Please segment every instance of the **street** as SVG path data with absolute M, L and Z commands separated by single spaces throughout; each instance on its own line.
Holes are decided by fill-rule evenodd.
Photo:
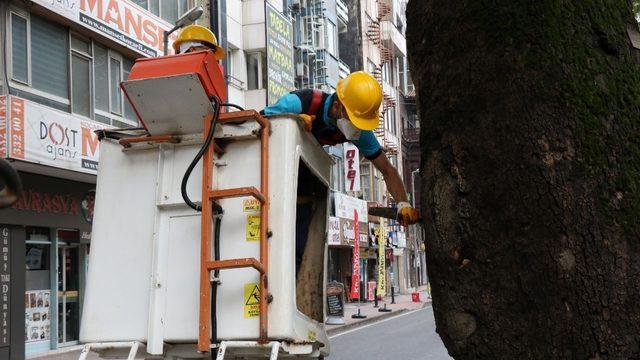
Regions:
M 431 359 L 436 360 L 451 359 L 435 330 L 434 318 L 431 306 L 423 309 L 409 312 L 401 315 L 340 333 L 330 337 L 331 343 L 331 356 L 327 359 L 338 360 L 379 359 L 384 360 L 393 358 L 398 359 Z

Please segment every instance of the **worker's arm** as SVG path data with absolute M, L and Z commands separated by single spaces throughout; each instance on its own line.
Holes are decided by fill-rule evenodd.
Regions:
M 288 113 L 294 114 L 298 114 L 302 113 L 302 103 L 299 97 L 292 93 L 283 96 L 274 104 L 267 107 L 261 111 L 262 114 L 267 115 L 287 114 Z
M 381 172 L 384 178 L 387 188 L 393 197 L 396 203 L 408 202 L 406 193 L 403 182 L 397 170 L 383 153 L 380 153 L 376 158 L 372 160 L 373 165 Z
M 398 211 L 398 221 L 405 226 L 416 223 L 419 219 L 418 211 L 408 203 L 405 188 L 402 180 L 396 168 L 392 165 L 384 154 L 380 145 L 372 131 L 362 131 L 359 139 L 353 142 L 359 149 L 363 156 L 371 161 L 373 164 L 383 175 L 387 188 L 396 202 Z

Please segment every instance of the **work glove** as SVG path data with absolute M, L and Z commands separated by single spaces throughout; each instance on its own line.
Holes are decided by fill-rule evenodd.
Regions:
M 311 115 L 303 114 L 298 114 L 298 117 L 302 120 L 303 124 L 305 130 L 310 132 L 312 129 L 312 124 L 315 119 L 315 116 Z
M 397 204 L 397 220 L 401 225 L 406 226 L 414 224 L 420 220 L 420 216 L 418 210 L 414 208 L 407 202 L 401 202 Z

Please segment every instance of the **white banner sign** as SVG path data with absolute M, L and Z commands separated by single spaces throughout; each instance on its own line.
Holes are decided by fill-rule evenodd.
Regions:
M 340 223 L 339 218 L 330 216 L 329 218 L 328 229 L 328 245 L 339 245 L 341 244 L 340 237 Z
M 358 211 L 358 217 L 360 222 L 368 222 L 368 211 L 367 202 L 341 193 L 336 192 L 334 193 L 335 207 L 335 214 L 337 217 L 352 220 L 354 219 L 354 209 Z
M 351 143 L 343 143 L 344 159 L 345 189 L 348 191 L 360 191 L 361 188 L 360 183 L 360 174 L 359 151 L 357 147 Z
M 113 40 L 148 57 L 154 57 L 163 54 L 163 31 L 172 29 L 172 25 L 135 4 L 129 0 L 32 0 L 36 3 L 89 29 Z M 175 38 L 176 32 L 170 38 Z
M 79 119 L 68 113 L 58 111 L 18 97 L 10 96 L 8 101 L 10 118 L 8 123 L 9 133 L 9 157 L 85 173 L 96 174 L 99 156 L 98 139 L 94 131 L 104 127 L 95 123 Z

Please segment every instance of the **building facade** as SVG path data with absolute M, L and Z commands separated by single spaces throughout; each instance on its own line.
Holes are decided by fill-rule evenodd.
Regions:
M 164 52 L 162 35 L 180 15 L 194 5 L 192 0 L 78 0 L 56 1 L 34 0 L 27 5 L 24 1 L 1 1 L 0 6 L 0 31 L 3 40 L 0 79 L 0 156 L 8 158 L 19 171 L 24 185 L 24 191 L 16 204 L 10 209 L 0 210 L 0 224 L 19 227 L 22 238 L 11 240 L 25 245 L 24 260 L 26 267 L 25 274 L 13 274 L 25 278 L 24 309 L 24 349 L 27 357 L 75 344 L 78 340 L 84 293 L 85 278 L 90 250 L 94 195 L 99 151 L 97 138 L 93 131 L 102 128 L 136 127 L 139 123 L 119 87 L 121 81 L 126 80 L 135 59 L 160 55 Z

